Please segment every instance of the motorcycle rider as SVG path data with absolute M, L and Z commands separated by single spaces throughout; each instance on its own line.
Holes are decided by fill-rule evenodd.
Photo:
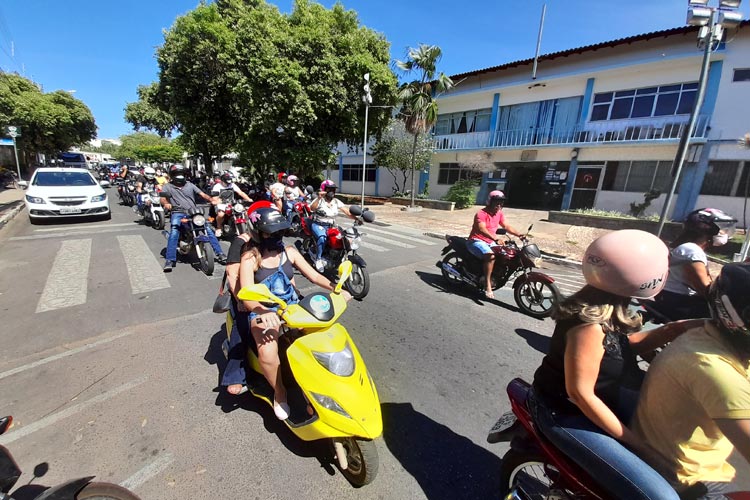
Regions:
M 144 196 L 155 188 L 155 182 L 156 172 L 154 168 L 150 167 L 146 167 L 143 171 L 143 173 L 139 173 L 136 177 L 136 184 L 135 182 L 137 209 L 143 217 L 145 207 Z M 151 203 L 149 199 L 147 203 Z
M 234 179 L 232 173 L 228 171 L 224 171 L 219 177 L 219 182 L 214 185 L 211 191 L 213 202 L 216 206 L 217 216 L 217 228 L 215 232 L 217 239 L 222 236 L 223 223 L 227 208 L 227 205 L 235 203 L 235 195 L 237 195 L 249 204 L 253 201 L 247 194 L 243 192 L 237 184 L 233 182 Z
M 750 263 L 733 263 L 726 265 L 709 288 L 708 297 L 711 319 L 703 321 L 666 347 L 650 366 L 644 382 L 634 422 L 634 430 L 666 459 L 679 491 L 689 487 L 702 498 L 723 498 L 736 474 L 727 460 L 735 448 L 746 461 L 750 462 L 750 330 Z
M 334 284 L 313 269 L 293 245 L 285 247 L 282 237 L 291 224 L 276 208 L 260 208 L 252 213 L 250 218 L 253 224 L 252 236 L 256 244 L 247 252 L 242 255 L 240 269 L 240 283 L 243 288 L 256 283 L 266 284 L 273 294 L 290 304 L 297 303 L 299 298 L 293 282 L 295 268 L 313 283 L 329 291 L 334 290 Z M 281 420 L 286 420 L 289 416 L 286 391 L 281 375 L 277 341 L 281 324 L 280 319 L 276 312 L 277 307 L 253 301 L 244 301 L 243 305 L 249 312 L 250 330 L 257 347 L 258 357 L 264 375 L 274 391 L 273 407 L 275 415 Z M 345 293 L 347 300 L 351 297 Z
M 298 177 L 294 175 L 289 175 L 286 180 L 287 185 L 284 190 L 284 214 L 288 217 L 293 208 L 295 202 L 297 202 L 302 196 L 302 192 L 298 186 Z
M 168 178 L 165 172 L 162 168 L 157 168 L 156 171 L 156 175 L 155 179 L 157 184 L 157 187 L 160 187 L 169 182 Z
M 664 345 L 701 321 L 693 320 L 672 323 L 649 331 L 641 331 L 641 316 L 629 308 L 631 298 L 647 298 L 661 291 L 668 271 L 668 248 L 655 236 L 639 230 L 622 230 L 609 233 L 592 242 L 584 254 L 582 269 L 587 284 L 578 292 L 557 304 L 552 316 L 556 323 L 548 353 L 534 375 L 533 390 L 528 402 L 535 423 L 543 435 L 570 459 L 589 473 L 593 480 L 613 498 L 632 499 L 678 499 L 676 492 L 652 467 L 665 468 L 664 460 L 641 438 L 628 428 L 637 400 L 637 388 L 642 376 L 637 364 L 636 354 L 646 353 Z
M 284 207 L 283 208 L 284 196 L 284 190 L 286 186 L 286 180 L 287 174 L 283 172 L 278 174 L 278 178 L 277 182 L 272 183 L 269 187 L 270 197 L 270 201 L 276 206 L 279 211 L 283 213 Z
M 706 250 L 724 245 L 734 233 L 737 220 L 719 209 L 703 208 L 690 213 L 684 222 L 683 231 L 671 245 L 670 260 L 670 272 L 664 290 L 655 297 L 653 307 L 671 320 L 691 318 L 706 318 L 710 316 L 707 300 L 708 292 L 712 280 L 708 270 Z
M 197 210 L 195 195 L 199 196 L 208 202 L 213 204 L 213 199 L 204 193 L 193 184 L 187 181 L 186 175 L 187 171 L 185 167 L 177 164 L 171 166 L 169 170 L 170 184 L 165 184 L 160 194 L 162 205 L 165 210 L 171 211 L 170 221 L 171 229 L 168 240 L 166 252 L 166 260 L 163 268 L 164 272 L 171 272 L 176 265 L 177 251 L 181 223 L 181 219 L 185 217 L 190 210 Z M 216 260 L 221 264 L 225 263 L 226 258 L 220 245 L 209 224 L 205 224 L 206 234 L 214 251 Z
M 341 211 L 350 218 L 355 218 L 350 212 L 347 206 L 340 200 L 334 197 L 338 186 L 331 180 L 326 180 L 321 183 L 317 198 L 312 203 L 310 208 L 313 214 L 311 229 L 316 238 L 316 258 L 315 267 L 318 272 L 323 272 L 325 268 L 325 262 L 322 257 L 324 252 L 328 229 L 335 224 L 335 216 Z
M 502 209 L 506 198 L 502 191 L 496 190 L 489 193 L 486 206 L 478 211 L 474 218 L 473 226 L 467 241 L 467 248 L 470 253 L 484 262 L 485 290 L 485 296 L 490 299 L 494 298 L 491 277 L 495 261 L 495 254 L 492 248 L 499 245 L 504 236 L 496 234 L 497 228 L 504 228 L 508 234 L 519 237 L 523 237 L 521 233 L 506 223 Z

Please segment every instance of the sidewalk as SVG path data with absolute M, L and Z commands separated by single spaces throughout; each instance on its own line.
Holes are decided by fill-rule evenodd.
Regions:
M 19 188 L 0 189 L 0 229 L 24 208 L 24 191 Z

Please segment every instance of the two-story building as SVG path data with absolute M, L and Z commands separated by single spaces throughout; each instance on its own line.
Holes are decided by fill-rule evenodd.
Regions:
M 673 160 L 696 98 L 702 53 L 697 46 L 697 27 L 680 27 L 586 46 L 540 56 L 536 80 L 532 78 L 533 59 L 516 61 L 452 76 L 457 87 L 438 98 L 440 114 L 434 131 L 435 149 L 429 173 L 430 196 L 441 197 L 458 179 L 475 178 L 481 181 L 478 204 L 491 189 L 503 189 L 509 198 L 508 206 L 549 209 L 595 208 L 628 212 L 631 202 L 642 203 L 646 192 L 656 190 L 663 193 L 650 204 L 647 214 L 661 211 L 672 177 Z M 697 206 L 713 206 L 740 216 L 750 176 L 750 151 L 738 147 L 738 138 L 750 130 L 750 23 L 746 21 L 737 29 L 727 32 L 727 40 L 712 55 L 706 93 L 671 214 L 677 220 Z

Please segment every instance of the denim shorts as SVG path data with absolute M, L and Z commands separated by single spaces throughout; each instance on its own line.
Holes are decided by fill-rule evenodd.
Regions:
M 470 253 L 476 257 L 481 259 L 485 254 L 489 254 L 493 253 L 492 248 L 499 245 L 495 243 L 490 244 L 484 241 L 480 240 L 472 239 L 467 239 L 467 249 Z

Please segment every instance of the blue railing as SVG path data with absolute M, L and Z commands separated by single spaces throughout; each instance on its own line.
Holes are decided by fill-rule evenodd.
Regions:
M 593 122 L 569 129 L 539 128 L 478 132 L 462 134 L 438 135 L 434 136 L 435 150 L 457 150 L 531 147 L 565 145 L 581 145 L 611 143 L 656 142 L 677 142 L 687 128 L 687 117 L 673 117 L 643 120 L 628 120 Z M 707 138 L 709 116 L 699 116 L 693 136 L 695 138 Z

